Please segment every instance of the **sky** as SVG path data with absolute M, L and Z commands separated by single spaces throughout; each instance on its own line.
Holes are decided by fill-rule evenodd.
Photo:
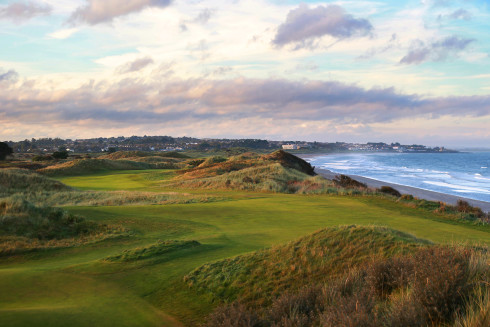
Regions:
M 19 140 L 44 137 L 79 138 L 143 135 L 191 136 L 205 138 L 251 138 L 332 142 L 395 142 L 454 147 L 490 147 L 490 0 L 295 1 L 285 0 L 0 0 L 0 140 Z

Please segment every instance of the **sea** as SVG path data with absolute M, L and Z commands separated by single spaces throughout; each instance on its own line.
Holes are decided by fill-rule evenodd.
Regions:
M 358 153 L 320 155 L 307 159 L 314 167 L 326 169 L 339 174 L 356 175 L 396 184 L 408 186 L 483 201 L 490 202 L 490 152 L 460 152 L 456 153 Z

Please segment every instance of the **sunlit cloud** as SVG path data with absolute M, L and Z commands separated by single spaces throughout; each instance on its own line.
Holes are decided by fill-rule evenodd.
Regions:
M 422 40 L 417 40 L 409 51 L 400 61 L 401 64 L 419 64 L 426 61 L 442 61 L 466 49 L 475 40 L 456 36 L 450 36 L 443 39 L 431 43 L 427 45 Z
M 10 20 L 19 23 L 30 19 L 37 16 L 48 15 L 52 12 L 52 7 L 48 5 L 36 2 L 30 1 L 24 2 L 13 2 L 8 5 L 4 6 L 0 6 L 0 19 Z
M 134 12 L 138 12 L 148 7 L 167 7 L 173 0 L 127 0 L 123 1 L 115 0 L 87 0 L 87 2 L 84 6 L 80 7 L 74 12 L 70 18 L 70 22 L 75 23 L 86 23 L 92 25 L 112 21 L 114 18 L 130 14 Z
M 285 22 L 278 27 L 276 35 L 272 42 L 278 46 L 283 46 L 287 44 L 294 43 L 299 48 L 310 46 L 314 40 L 323 36 L 328 35 L 338 39 L 343 39 L 358 36 L 365 36 L 369 34 L 373 28 L 371 24 L 367 19 L 359 18 L 355 18 L 349 14 L 341 7 L 337 5 L 320 6 L 312 8 L 305 4 L 301 4 L 298 8 L 291 10 L 288 14 Z

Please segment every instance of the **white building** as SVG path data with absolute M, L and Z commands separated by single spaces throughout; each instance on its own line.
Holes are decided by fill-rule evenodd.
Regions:
M 295 144 L 284 144 L 286 145 L 282 145 L 282 149 L 287 150 L 296 150 L 300 148 L 301 147 Z

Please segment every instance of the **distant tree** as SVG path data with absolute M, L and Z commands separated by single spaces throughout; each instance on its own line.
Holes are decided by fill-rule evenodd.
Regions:
M 52 154 L 52 157 L 56 159 L 67 159 L 68 157 L 68 153 L 65 149 L 64 151 L 57 151 Z
M 5 160 L 7 156 L 13 153 L 13 149 L 6 143 L 4 142 L 0 142 L 0 160 Z
M 199 144 L 199 149 L 201 150 L 205 150 L 210 148 L 213 146 L 209 143 L 207 142 L 203 142 Z

